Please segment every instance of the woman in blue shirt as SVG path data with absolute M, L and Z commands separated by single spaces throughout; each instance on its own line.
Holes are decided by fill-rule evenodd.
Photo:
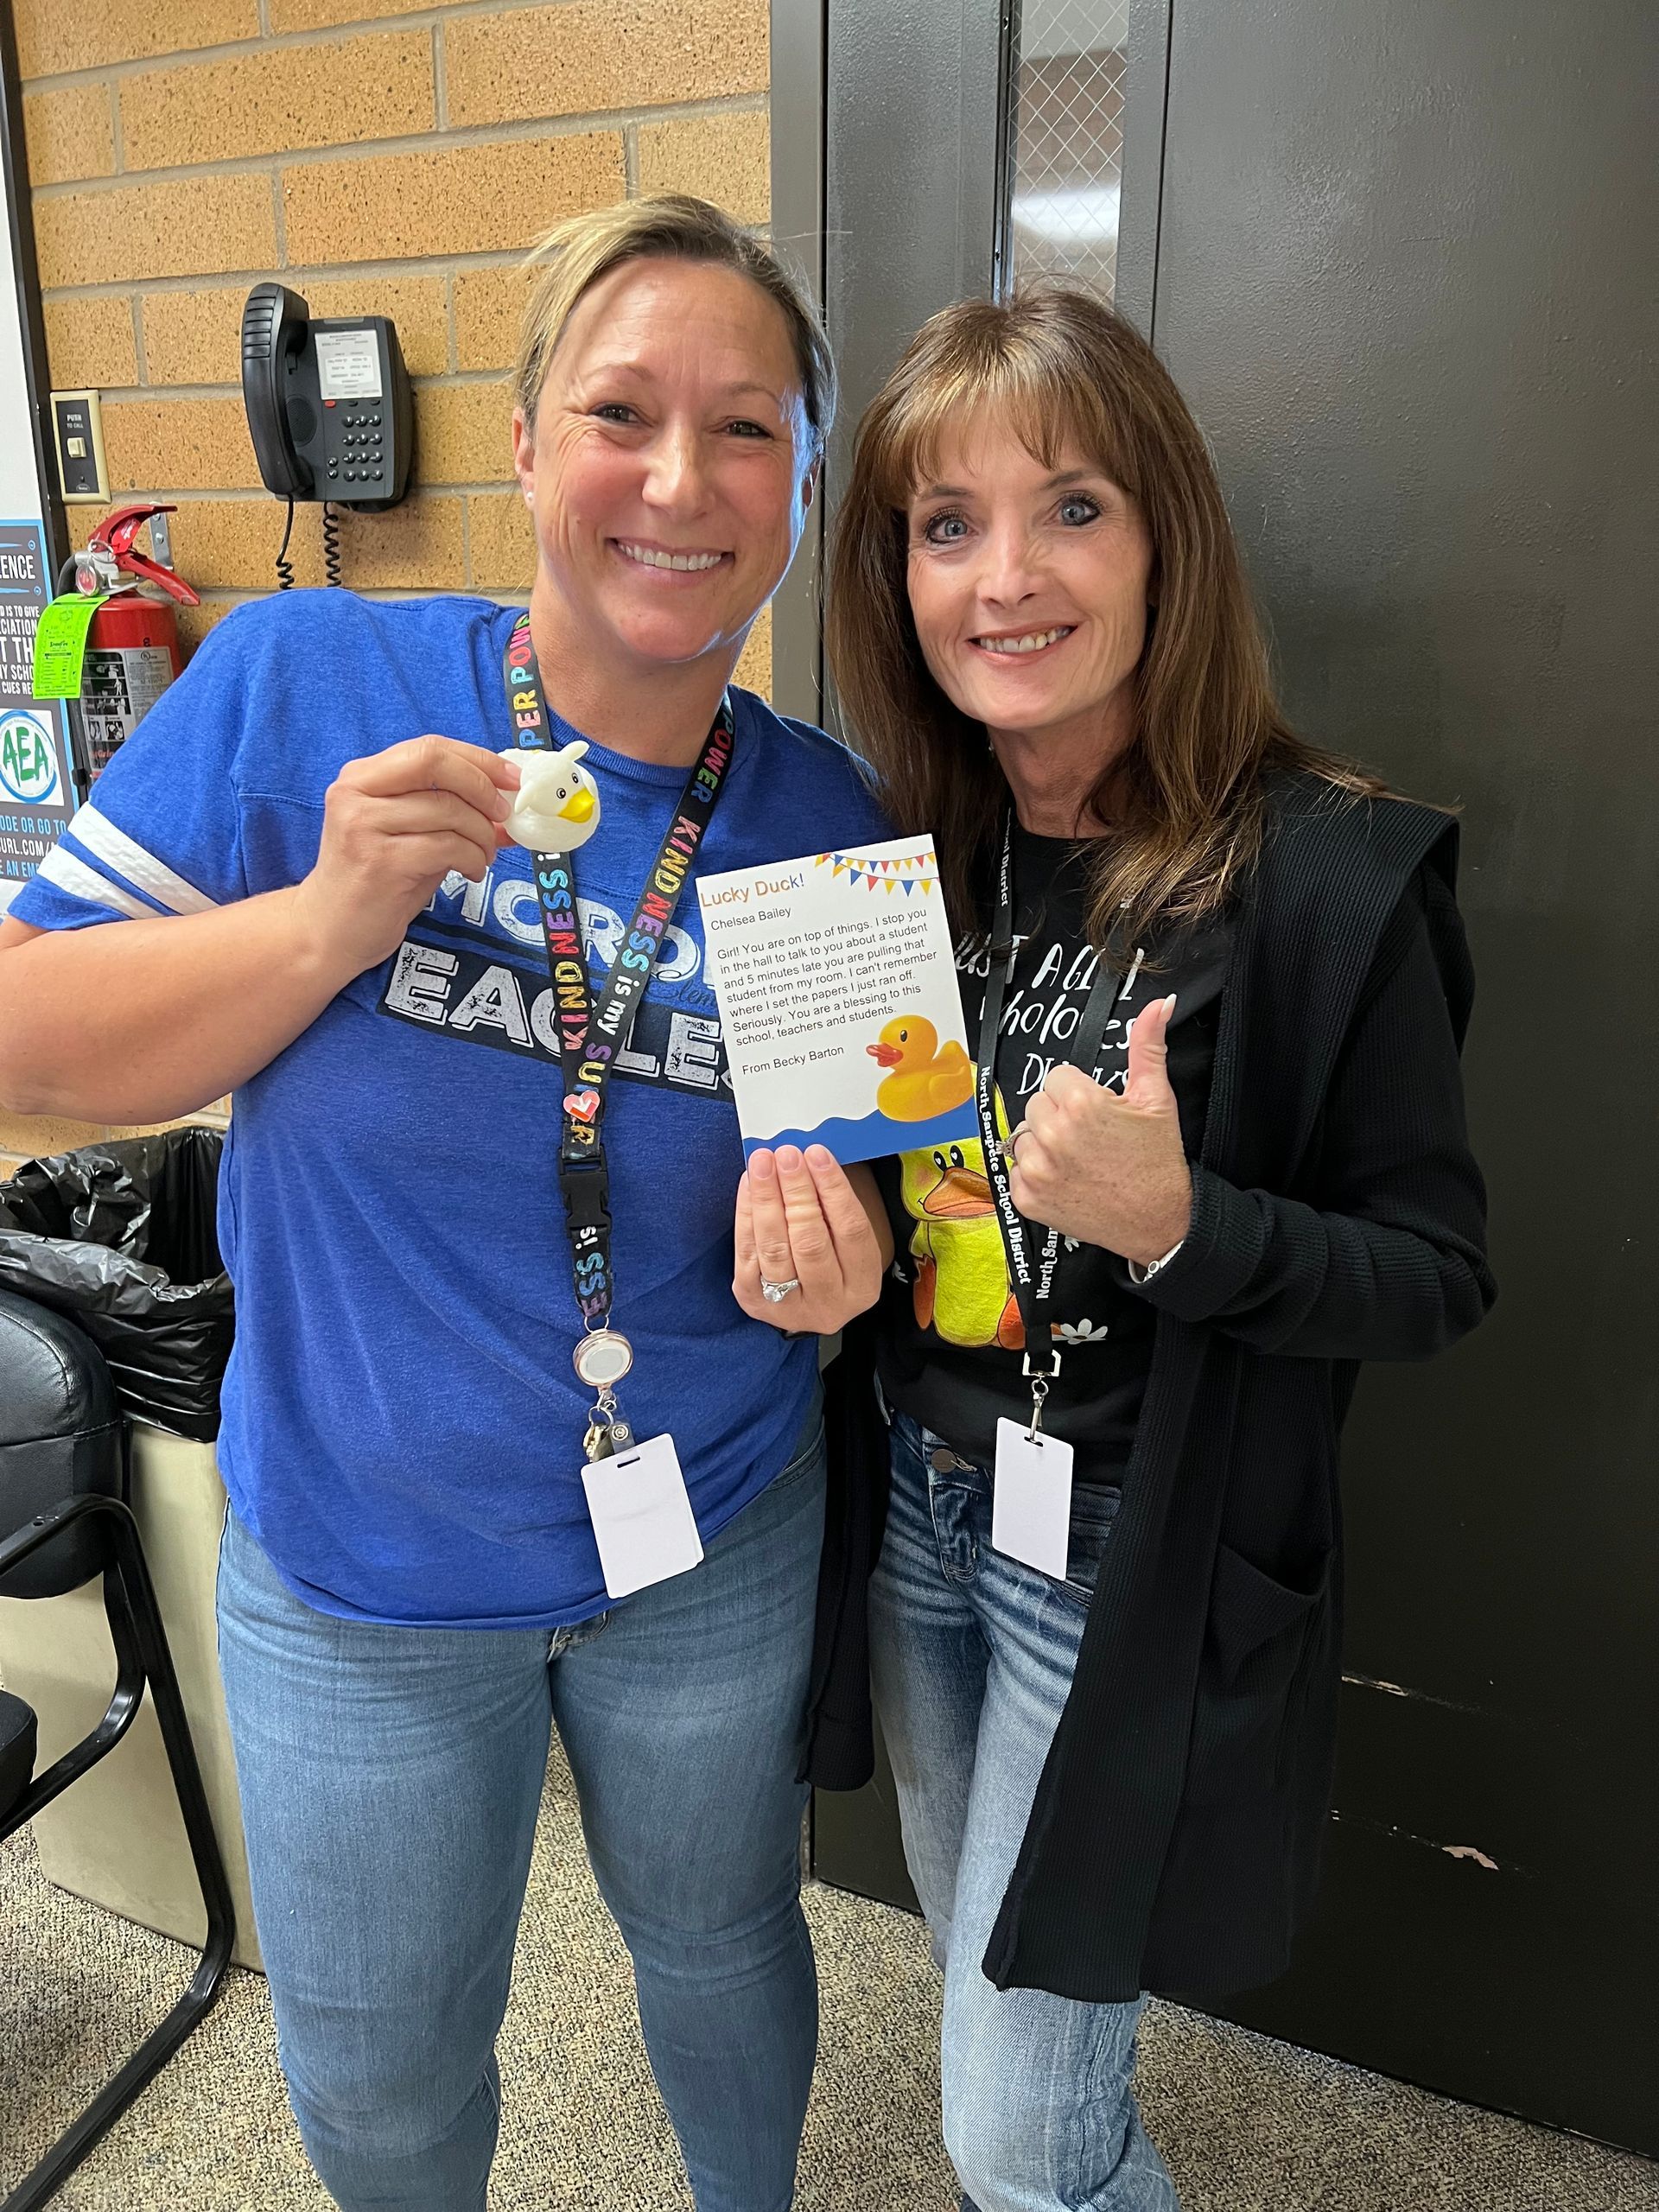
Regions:
M 114 761 L 0 929 L 0 1093 L 13 1108 L 125 1123 L 176 1116 L 234 1090 L 219 1223 L 238 1307 L 219 1452 L 231 1500 L 220 1577 L 220 1637 L 258 1923 L 291 2098 L 314 2164 L 346 2212 L 454 2212 L 484 2204 L 499 2106 L 493 2044 L 505 2005 L 551 1721 L 570 1757 L 594 1872 L 633 1955 L 644 2033 L 702 2212 L 780 2212 L 788 2204 L 816 2043 L 816 1980 L 798 1895 L 800 1746 L 823 1505 L 814 1329 L 842 1319 L 836 1300 L 794 1291 L 791 1339 L 733 1301 L 733 1203 L 743 1162 L 690 877 L 877 836 L 883 824 L 844 753 L 728 683 L 743 643 L 798 543 L 834 403 L 823 333 L 771 254 L 704 203 L 675 197 L 574 219 L 550 238 L 521 346 L 512 434 L 538 551 L 528 617 L 476 599 L 375 602 L 338 591 L 294 594 L 233 612 Z M 876 1295 L 874 1187 L 785 1154 L 768 1193 L 812 1188 L 846 1231 L 849 1312 Z M 520 750 L 582 741 L 580 797 L 533 831 L 513 823 Z

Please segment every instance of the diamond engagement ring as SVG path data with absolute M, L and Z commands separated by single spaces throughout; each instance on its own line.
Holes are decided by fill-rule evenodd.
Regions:
M 763 1295 L 769 1303 L 780 1304 L 787 1295 L 801 1287 L 800 1281 L 794 1277 L 780 1282 L 768 1281 L 762 1276 L 760 1285 Z

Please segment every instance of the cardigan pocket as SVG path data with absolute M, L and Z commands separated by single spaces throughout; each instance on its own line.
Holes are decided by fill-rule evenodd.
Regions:
M 1308 1589 L 1298 1589 L 1274 1580 L 1224 1544 L 1218 1547 L 1194 1713 L 1185 1798 L 1197 1805 L 1271 1793 L 1282 1779 L 1281 1770 L 1293 1719 L 1302 1700 L 1312 1625 L 1326 1601 L 1332 1563 L 1328 1556 L 1317 1562 Z

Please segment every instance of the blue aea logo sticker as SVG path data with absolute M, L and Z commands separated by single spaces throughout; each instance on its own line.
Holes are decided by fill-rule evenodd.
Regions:
M 57 749 L 53 733 L 38 715 L 15 709 L 0 718 L 0 789 L 13 800 L 27 805 L 50 805 L 61 801 L 60 774 Z

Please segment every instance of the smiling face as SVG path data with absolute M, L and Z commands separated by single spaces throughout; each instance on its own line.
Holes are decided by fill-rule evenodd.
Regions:
M 683 665 L 715 654 L 734 659 L 749 626 L 786 570 L 803 526 L 816 477 L 799 371 L 783 313 L 757 285 L 736 272 L 710 264 L 659 258 L 629 260 L 599 281 L 579 301 L 553 353 L 531 427 L 514 410 L 515 458 L 520 482 L 533 513 L 539 556 L 536 592 L 563 634 L 603 664 Z
M 1140 507 L 1095 461 L 1075 448 L 1062 448 L 1051 467 L 1032 454 L 1010 428 L 982 415 L 940 443 L 933 472 L 908 503 L 907 581 L 910 606 L 926 664 L 941 690 L 960 710 L 991 730 L 1083 737 L 1097 726 L 1103 740 L 1126 710 L 1133 676 L 1145 646 L 1153 548 Z

